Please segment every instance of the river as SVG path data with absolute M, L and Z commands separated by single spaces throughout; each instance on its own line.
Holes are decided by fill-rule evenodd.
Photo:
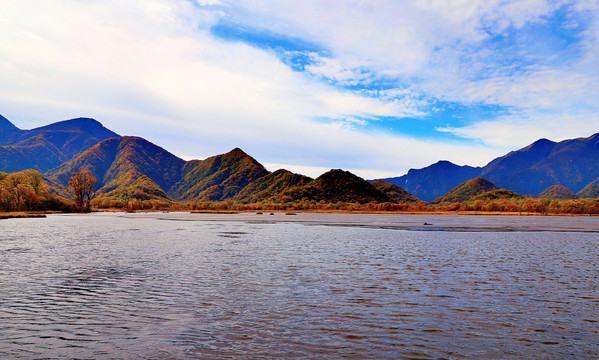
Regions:
M 599 351 L 599 217 L 436 216 L 412 215 L 307 214 L 192 214 L 182 213 L 116 214 L 103 213 L 87 215 L 50 215 L 44 219 L 0 219 L 0 358 L 19 359 L 262 359 L 292 358 L 413 359 L 598 359 Z

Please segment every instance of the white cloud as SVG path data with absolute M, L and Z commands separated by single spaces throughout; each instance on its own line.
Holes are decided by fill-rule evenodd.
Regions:
M 37 119 L 38 123 L 26 122 L 29 127 L 70 117 L 91 115 L 119 133 L 144 136 L 176 152 L 205 154 L 224 146 L 229 147 L 245 145 L 251 147 L 260 155 L 288 147 L 310 154 L 306 156 L 334 167 L 335 159 L 325 160 L 327 151 L 354 153 L 358 151 L 357 143 L 338 140 L 352 133 L 312 120 L 318 118 L 355 122 L 356 118 L 365 117 L 419 115 L 413 104 L 396 99 L 382 100 L 362 94 L 339 90 L 292 71 L 274 55 L 240 43 L 226 43 L 214 39 L 207 30 L 218 18 L 219 14 L 176 1 L 144 1 L 108 6 L 103 2 L 62 2 L 60 8 L 46 1 L 21 1 L 3 9 L 2 26 L 15 30 L 0 36 L 0 104 L 5 115 L 14 119 Z M 376 136 L 366 136 L 364 140 L 376 142 Z M 182 141 L 174 140 L 177 134 L 182 134 Z
M 149 106 L 155 106 L 157 100 L 172 109 L 229 112 L 259 116 L 288 112 L 294 107 L 292 115 L 306 116 L 339 117 L 354 114 L 370 114 L 376 116 L 399 116 L 416 111 L 407 109 L 397 102 L 386 102 L 308 81 L 282 64 L 275 56 L 242 44 L 217 42 L 207 31 L 196 30 L 213 25 L 217 15 L 193 7 L 185 2 L 148 1 L 138 2 L 138 7 L 132 5 L 108 7 L 102 2 L 73 3 L 65 2 L 62 8 L 55 8 L 47 3 L 27 1 L 5 11 L 5 27 L 19 30 L 2 38 L 3 78 L 10 80 L 3 86 L 6 93 L 14 91 L 15 84 L 22 84 L 22 92 L 35 97 L 37 84 L 54 89 L 51 93 L 43 92 L 44 96 L 61 96 L 75 104 L 104 102 L 108 108 L 128 105 L 115 103 L 110 93 L 100 94 L 93 92 L 105 90 L 132 93 L 146 100 L 154 100 Z M 69 89 L 56 93 L 56 89 L 78 85 L 83 91 L 75 94 Z
M 37 126 L 78 115 L 94 117 L 119 133 L 143 136 L 176 153 L 197 157 L 223 152 L 239 145 L 261 162 L 287 164 L 299 169 L 326 169 L 342 167 L 373 178 L 373 172 L 399 174 L 411 167 L 423 167 L 443 157 L 460 164 L 482 165 L 512 146 L 522 146 L 540 136 L 577 133 L 599 124 L 588 115 L 586 129 L 575 112 L 564 110 L 571 120 L 567 126 L 554 115 L 550 127 L 542 111 L 584 106 L 591 115 L 597 107 L 597 48 L 599 33 L 596 20 L 585 34 L 585 54 L 580 62 L 564 67 L 533 67 L 515 77 L 500 72 L 480 79 L 474 76 L 490 54 L 488 49 L 478 47 L 489 35 L 541 21 L 561 4 L 538 0 L 513 2 L 499 1 L 346 1 L 342 2 L 304 1 L 206 1 L 148 0 L 132 2 L 22 0 L 2 4 L 0 27 L 11 30 L 0 33 L 0 112 L 21 126 Z M 492 146 L 437 142 L 364 131 L 364 119 L 425 116 L 429 99 L 517 107 L 516 115 L 445 130 L 463 137 L 479 139 Z M 320 58 L 303 73 L 292 71 L 273 53 L 238 42 L 227 42 L 214 37 L 209 29 L 222 20 L 265 26 L 269 31 L 321 44 L 331 55 Z M 318 80 L 323 77 L 347 86 L 384 79 L 397 80 L 397 87 L 384 91 L 349 91 Z M 469 54 L 475 57 L 470 63 L 463 60 Z M 523 135 L 514 139 L 513 130 Z
M 589 136 L 599 131 L 597 127 L 589 127 L 589 124 L 597 123 L 599 112 L 582 109 L 574 113 L 563 112 L 557 113 L 543 113 L 530 110 L 521 111 L 513 114 L 506 115 L 490 121 L 482 121 L 467 127 L 459 128 L 444 128 L 438 129 L 463 137 L 482 140 L 486 143 L 499 147 L 513 148 L 528 144 L 540 138 L 547 138 L 554 141 L 561 141 L 566 139 Z M 581 135 L 580 129 L 587 127 L 587 131 Z
M 246 7 L 247 11 L 234 15 L 236 21 L 259 23 L 273 31 L 322 43 L 331 51 L 333 57 L 323 57 L 307 68 L 312 74 L 324 77 L 345 85 L 351 85 L 378 80 L 386 77 L 396 78 L 398 88 L 408 87 L 421 97 L 465 104 L 495 105 L 525 111 L 529 114 L 553 111 L 556 115 L 583 107 L 599 108 L 596 95 L 599 90 L 599 9 L 596 1 L 540 0 L 507 1 L 497 0 L 463 0 L 453 1 L 437 0 L 405 1 L 346 1 L 342 2 L 302 1 L 250 1 L 229 1 L 227 3 Z M 492 36 L 502 36 L 509 32 L 524 38 L 523 28 L 532 24 L 543 26 L 558 9 L 569 5 L 567 25 L 588 26 L 587 30 L 579 34 L 581 42 L 570 46 L 569 52 L 578 55 L 548 64 L 536 64 L 534 60 L 559 59 L 557 53 L 526 54 L 527 49 L 507 48 L 487 43 Z M 536 129 L 539 134 L 550 132 L 554 137 L 572 129 L 572 124 L 563 124 L 545 128 L 542 116 L 520 118 L 521 127 Z M 588 128 L 599 128 L 599 118 L 575 129 L 579 135 L 584 135 Z M 520 59 L 526 64 L 516 70 L 517 63 L 495 63 L 507 55 Z M 498 136 L 492 128 L 488 134 L 483 134 L 483 126 L 474 125 L 482 141 Z M 530 38 L 530 52 L 535 50 L 535 38 Z M 469 126 L 462 131 L 454 134 L 467 134 Z M 501 143 L 514 143 L 508 137 Z M 520 54 L 508 54 L 513 51 L 525 51 Z M 276 21 L 256 21 L 266 18 Z
M 334 57 L 317 64 L 310 70 L 344 81 L 349 81 L 352 70 L 359 79 L 364 76 L 360 69 L 369 68 L 376 73 L 402 75 L 410 77 L 430 71 L 431 65 L 435 66 L 435 54 L 441 49 L 451 49 L 444 56 L 444 61 L 452 61 L 460 56 L 465 47 L 489 38 L 489 33 L 500 33 L 510 26 L 518 28 L 531 21 L 542 21 L 542 17 L 556 9 L 559 4 L 541 0 L 531 0 L 512 2 L 493 0 L 468 0 L 456 1 L 434 0 L 408 1 L 365 1 L 352 0 L 340 2 L 323 2 L 318 0 L 296 1 L 231 0 L 225 2 L 233 7 L 244 7 L 246 11 L 233 14 L 234 20 L 263 26 L 274 32 L 307 39 L 325 46 L 333 53 Z

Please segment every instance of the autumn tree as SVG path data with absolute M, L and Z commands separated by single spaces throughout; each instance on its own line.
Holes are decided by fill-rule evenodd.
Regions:
M 96 179 L 88 169 L 81 169 L 73 173 L 68 183 L 70 187 L 71 194 L 72 194 L 76 203 L 77 208 L 83 211 L 90 212 L 90 202 L 94 195 L 93 188 L 96 182 Z
M 13 173 L 0 172 L 0 211 L 19 211 L 40 210 L 41 202 L 47 200 L 51 197 L 48 193 L 46 184 L 43 181 L 42 176 L 37 170 L 29 169 Z

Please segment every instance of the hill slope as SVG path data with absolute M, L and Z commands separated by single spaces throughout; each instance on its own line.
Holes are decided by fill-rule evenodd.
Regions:
M 371 183 L 375 188 L 381 192 L 386 195 L 395 202 L 400 203 L 416 203 L 421 201 L 400 187 L 394 184 L 381 180 L 377 180 Z
M 59 183 L 66 186 L 70 177 L 73 172 L 83 168 L 88 168 L 97 179 L 95 188 L 100 193 L 108 193 L 115 190 L 120 190 L 123 194 L 136 192 L 130 187 L 136 184 L 146 189 L 154 189 L 150 192 L 164 197 L 165 193 L 163 189 L 167 189 L 174 185 L 181 177 L 182 171 L 185 161 L 144 139 L 137 137 L 120 137 L 105 140 L 97 144 L 74 159 L 62 165 L 57 169 L 47 174 L 51 183 Z M 149 181 L 154 182 L 163 192 L 157 192 L 155 188 Z M 140 190 L 140 194 L 148 192 Z
M 274 202 L 279 202 L 278 196 L 286 190 L 295 187 L 308 185 L 307 184 L 313 180 L 305 175 L 296 174 L 284 169 L 280 169 L 274 172 L 257 179 L 250 183 L 232 198 L 232 199 L 244 202 L 251 203 L 267 200 Z
M 253 158 L 237 147 L 228 153 L 211 157 L 204 160 L 193 160 L 186 163 L 182 170 L 182 179 L 173 186 L 168 192 L 169 195 L 178 200 L 215 201 L 219 201 L 233 198 L 246 186 L 253 181 L 269 174 L 267 170 Z
M 519 199 L 524 197 L 510 190 L 502 189 L 496 189 L 494 190 L 488 191 L 478 195 L 474 196 L 471 200 L 482 200 L 484 201 L 502 199 Z
M 322 201 L 331 203 L 340 202 L 355 202 L 363 204 L 370 202 L 393 202 L 389 197 L 378 190 L 370 183 L 363 179 L 347 171 L 339 169 L 333 169 L 323 174 L 306 185 L 295 187 L 283 192 L 282 195 L 292 201 L 308 200 L 311 201 Z
M 595 182 L 597 182 L 597 180 L 594 182 L 589 184 L 584 188 L 575 194 L 580 198 L 599 198 L 599 185 Z
M 579 197 L 565 186 L 559 185 L 554 185 L 549 187 L 543 191 L 538 195 L 539 198 L 554 199 L 575 199 Z
M 476 196 L 488 192 L 498 189 L 495 185 L 482 177 L 479 177 L 474 179 L 468 180 L 464 182 L 448 192 L 447 194 L 432 201 L 431 203 L 436 204 L 444 202 L 462 202 L 467 201 Z

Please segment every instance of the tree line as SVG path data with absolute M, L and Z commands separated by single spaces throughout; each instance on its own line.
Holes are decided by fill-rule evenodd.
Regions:
M 422 202 L 410 203 L 373 202 L 362 204 L 355 202 L 331 202 L 302 199 L 294 201 L 279 201 L 275 199 L 253 203 L 236 202 L 232 201 L 175 202 L 158 199 L 108 199 L 103 197 L 93 198 L 97 194 L 94 190 L 96 179 L 87 168 L 74 171 L 68 182 L 68 186 L 64 190 L 70 196 L 64 197 L 51 193 L 41 174 L 35 170 L 31 169 L 13 173 L 0 172 L 0 212 L 25 211 L 45 211 L 88 212 L 95 208 L 115 208 L 127 211 L 149 210 L 184 211 L 258 211 L 262 210 L 285 211 L 323 211 L 362 212 L 475 213 L 548 214 L 599 215 L 599 199 L 576 199 L 566 200 L 531 198 L 478 199 L 461 202 L 445 203 L 434 205 Z
M 0 212 L 29 211 L 57 211 L 70 212 L 91 211 L 91 200 L 93 197 L 93 187 L 96 181 L 90 171 L 85 169 L 74 172 L 72 176 L 69 180 L 69 186 L 65 189 L 72 199 L 67 198 L 54 194 L 50 193 L 49 188 L 43 178 L 42 174 L 36 170 L 30 169 L 12 173 L 0 172 Z

